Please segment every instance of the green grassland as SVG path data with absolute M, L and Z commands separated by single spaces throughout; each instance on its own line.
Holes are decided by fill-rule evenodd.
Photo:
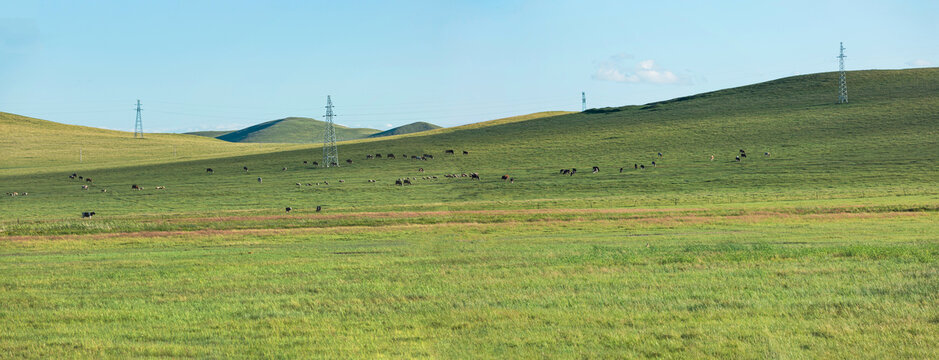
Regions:
M 413 123 L 407 124 L 367 136 L 367 137 L 372 138 L 385 137 L 387 136 L 409 134 L 442 128 L 440 126 L 425 122 L 415 122 Z
M 282 119 L 270 121 L 224 134 L 216 138 L 231 142 L 278 143 L 315 143 L 323 141 L 325 129 L 325 122 L 309 118 L 295 117 L 290 117 Z M 349 140 L 363 138 L 379 132 L 379 130 L 364 128 L 351 128 L 340 125 L 335 125 L 337 140 Z
M 528 358 L 535 357 L 936 358 L 939 316 L 939 69 L 849 72 L 851 103 L 836 105 L 837 73 L 804 75 L 640 106 L 588 110 L 582 113 L 548 112 L 404 135 L 340 143 L 341 167 L 319 168 L 308 162 L 323 160 L 318 145 L 228 143 L 194 136 L 164 135 L 136 141 L 121 133 L 61 125 L 0 113 L 3 123 L 34 135 L 0 142 L 0 149 L 14 155 L 0 161 L 0 190 L 30 193 L 0 200 L 0 357 L 347 357 Z M 77 163 L 53 145 L 81 131 L 100 149 L 127 149 L 88 163 Z M 164 157 L 159 149 L 188 146 L 187 158 Z M 87 191 L 67 176 L 73 172 L 95 179 Z M 476 172 L 481 180 L 443 175 Z M 560 176 L 559 169 L 578 168 L 575 176 Z M 396 186 L 394 180 L 408 177 L 414 185 Z M 78 218 L 81 211 L 96 211 L 92 219 Z M 435 155 L 429 160 L 408 159 L 421 154 Z M 736 162 L 740 148 L 749 156 Z

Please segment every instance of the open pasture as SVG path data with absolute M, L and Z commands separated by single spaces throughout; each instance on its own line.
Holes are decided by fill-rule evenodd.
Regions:
M 939 69 L 852 72 L 852 103 L 832 105 L 833 73 L 801 76 L 646 105 L 592 110 L 577 114 L 547 113 L 425 133 L 340 143 L 340 168 L 316 167 L 323 154 L 319 146 L 232 144 L 191 136 L 152 136 L 153 148 L 99 138 L 98 148 L 130 149 L 99 163 L 67 162 L 52 144 L 63 134 L 37 136 L 0 144 L 16 156 L 0 163 L 0 190 L 22 194 L 0 198 L 0 357 L 510 357 L 571 357 L 936 358 L 939 333 L 939 173 L 938 156 Z M 146 152 L 169 148 L 162 141 L 185 141 L 198 156 L 186 159 L 146 158 Z M 481 179 L 445 176 L 478 173 Z M 396 179 L 409 179 L 412 185 L 394 185 Z M 73 172 L 93 182 L 68 178 Z M 576 167 L 575 176 L 560 174 Z

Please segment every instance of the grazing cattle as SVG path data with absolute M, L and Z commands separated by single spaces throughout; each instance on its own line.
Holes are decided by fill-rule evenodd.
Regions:
M 260 177 L 258 177 L 257 180 L 258 183 L 262 183 L 262 178 Z
M 339 180 L 340 183 L 344 183 L 344 180 L 342 179 Z
M 328 181 L 325 181 L 324 179 L 324 185 L 329 185 Z
M 380 153 L 376 153 L 374 157 L 377 158 L 382 158 L 382 155 Z
M 770 153 L 769 152 L 765 152 L 764 155 L 765 156 L 770 156 Z
M 78 176 L 79 180 L 83 180 L 84 179 L 83 176 Z
M 445 154 L 454 154 L 454 150 L 450 149 L 446 150 L 445 149 Z
M 320 212 L 322 208 L 322 207 L 318 205 L 319 206 L 317 206 L 315 211 L 318 212 Z
M 283 171 L 287 171 L 287 167 L 283 167 L 282 170 Z
M 745 158 L 746 157 L 748 156 L 744 153 L 741 153 L 740 156 L 741 157 Z
M 298 186 L 302 186 L 301 183 L 297 183 L 294 185 Z
M 623 172 L 623 168 L 622 167 L 619 169 L 619 173 L 622 173 Z
M 292 211 L 292 208 L 288 206 L 288 207 L 285 208 L 285 212 L 288 213 Z
M 411 181 L 408 179 L 404 179 L 403 183 L 408 185 L 412 185 Z
M 392 159 L 396 159 L 395 154 L 391 153 L 390 153 L 388 155 L 387 153 L 387 158 Z
M 86 178 L 85 181 L 90 183 L 94 181 L 90 178 Z
M 82 217 L 85 218 L 89 218 L 95 215 L 95 212 L 91 211 L 93 212 L 82 212 Z
M 419 168 L 419 170 L 418 171 L 422 173 L 424 172 L 424 169 L 423 168 Z
M 107 189 L 101 189 L 101 192 L 107 192 Z
M 89 189 L 89 186 L 87 185 L 82 185 L 82 189 L 85 190 Z
M 403 183 L 401 179 L 398 179 L 395 181 L 395 185 L 403 185 Z
M 663 157 L 663 154 L 660 152 L 659 151 L 657 155 L 660 157 Z
M 349 164 L 352 164 L 353 162 L 353 160 L 349 159 L 348 159 L 345 161 Z
M 165 186 L 156 186 L 155 189 L 160 190 L 166 189 L 165 188 Z
M 510 183 L 514 183 L 514 178 L 510 178 L 509 181 Z
M 640 165 L 640 169 L 645 169 L 644 165 Z
M 132 186 L 132 190 L 142 190 L 143 188 L 137 185 L 138 184 L 133 184 Z
M 206 168 L 206 172 L 209 173 L 214 173 L 214 170 L 211 168 Z
M 72 178 L 76 178 L 78 176 L 77 173 L 72 173 L 70 177 Z
M 600 167 L 594 166 L 593 167 L 593 173 L 598 173 L 600 171 L 599 168 Z
M 422 157 L 426 159 L 433 159 L 433 155 L 427 154 L 423 154 L 423 156 Z
M 576 175 L 577 170 L 576 168 L 572 168 L 570 174 L 572 177 L 575 173 Z
M 713 153 L 710 157 L 710 161 L 713 161 L 714 160 L 714 156 Z
M 470 174 L 470 178 L 472 179 L 481 180 L 478 174 L 474 172 Z
M 369 154 L 367 154 L 366 159 L 373 159 L 373 155 Z
M 330 165 L 331 166 L 337 166 L 339 165 L 335 162 L 331 162 Z
M 652 167 L 656 167 L 656 163 L 657 162 L 653 161 L 650 163 L 654 166 Z
M 638 164 L 634 164 L 634 169 L 638 169 Z
M 303 161 L 303 164 L 308 164 L 308 161 Z
M 736 156 L 735 158 L 737 162 L 740 162 L 741 160 L 740 156 Z
M 75 176 L 74 175 L 70 175 L 69 178 L 70 179 L 75 179 Z
M 461 152 L 464 154 L 462 155 L 468 155 L 468 151 L 463 150 L 465 151 Z
M 503 175 L 501 179 L 504 181 L 509 179 L 509 176 L 507 175 Z
M 742 154 L 746 152 L 742 149 L 740 149 L 739 152 L 740 153 Z
M 319 165 L 318 162 L 315 161 L 313 162 L 312 163 L 313 166 L 317 166 Z
M 244 165 L 243 170 L 246 172 L 248 172 L 248 168 L 245 166 Z
M 311 183 L 307 183 L 306 186 L 313 186 L 313 184 Z

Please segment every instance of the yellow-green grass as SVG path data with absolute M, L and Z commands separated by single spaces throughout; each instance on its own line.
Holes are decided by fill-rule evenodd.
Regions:
M 635 357 L 804 358 L 937 358 L 939 330 L 939 223 L 935 212 L 879 212 L 773 215 L 682 215 L 669 211 L 642 219 L 564 219 L 495 223 L 398 224 L 378 227 L 336 226 L 312 229 L 129 234 L 118 236 L 81 235 L 62 238 L 31 237 L 0 241 L 0 356 L 20 358 L 104 357 L 317 358 L 410 357 L 461 358 L 631 358 Z
M 294 148 L 299 146 L 258 144 L 234 144 L 214 139 L 191 135 L 145 133 L 143 138 L 134 138 L 133 133 L 62 124 L 18 115 L 0 112 L 0 130 L 4 134 L 0 139 L 0 149 L 4 154 L 0 164 L 0 176 L 18 174 L 44 173 L 138 165 L 169 163 L 192 160 L 269 152 Z
M 837 86 L 837 74 L 831 73 L 794 77 L 657 104 L 504 122 L 488 126 L 432 130 L 429 135 L 410 135 L 342 143 L 339 148 L 342 167 L 325 169 L 302 163 L 323 160 L 320 146 L 309 146 L 289 151 L 151 165 L 83 171 L 79 174 L 95 179 L 90 190 L 81 191 L 82 182 L 66 178 L 73 171 L 0 177 L 0 190 L 31 193 L 28 197 L 4 197 L 0 221 L 75 218 L 82 211 L 94 211 L 104 217 L 144 214 L 159 215 L 190 212 L 271 211 L 287 207 L 366 210 L 425 208 L 448 209 L 497 209 L 503 206 L 579 208 L 588 207 L 639 207 L 842 199 L 857 203 L 869 198 L 909 195 L 933 204 L 939 191 L 939 129 L 939 69 L 850 72 L 854 89 L 851 103 L 838 105 L 831 102 L 830 89 Z M 483 180 L 445 178 L 444 174 L 460 174 L 478 172 Z M 413 186 L 394 186 L 395 179 L 413 177 Z M 398 155 L 395 160 L 365 158 L 376 153 Z M 559 169 L 580 168 L 576 176 L 559 176 Z M 431 153 L 435 159 L 424 161 L 402 158 Z M 749 156 L 738 163 L 734 158 L 744 148 Z M 499 180 L 503 174 L 515 178 L 515 183 Z M 145 191 L 131 191 L 133 183 L 146 187 Z M 646 170 L 633 170 L 633 164 L 645 164 Z M 602 168 L 599 174 L 590 173 L 592 165 Z

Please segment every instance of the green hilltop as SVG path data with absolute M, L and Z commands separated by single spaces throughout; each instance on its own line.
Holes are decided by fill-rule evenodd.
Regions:
M 372 138 L 385 137 L 389 136 L 416 133 L 436 129 L 440 129 L 441 127 L 430 123 L 424 122 L 416 122 L 397 127 L 384 131 L 366 136 Z
M 221 140 L 232 142 L 271 143 L 319 143 L 323 140 L 325 128 L 325 122 L 310 118 L 296 117 L 287 118 L 270 121 L 227 133 L 216 137 Z M 335 125 L 337 140 L 350 140 L 362 138 L 380 131 L 379 130 L 366 128 L 351 128 L 340 125 Z

